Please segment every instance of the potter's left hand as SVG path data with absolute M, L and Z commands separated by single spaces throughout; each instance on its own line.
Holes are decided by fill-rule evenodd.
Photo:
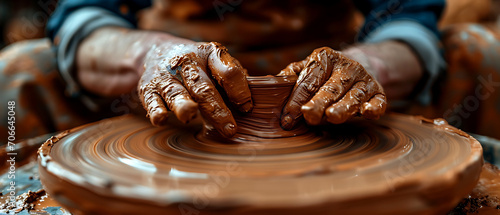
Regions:
M 340 52 L 327 47 L 317 49 L 303 61 L 291 63 L 278 76 L 289 75 L 297 75 L 299 76 L 293 91 L 282 113 L 281 124 L 284 129 L 291 129 L 300 119 L 303 116 L 307 123 L 311 125 L 317 125 L 326 121 L 336 124 L 340 124 L 353 117 L 359 115 L 369 119 L 375 119 L 380 117 L 385 111 L 387 103 L 385 94 L 382 87 L 373 76 L 369 74 L 361 64 L 347 57 Z

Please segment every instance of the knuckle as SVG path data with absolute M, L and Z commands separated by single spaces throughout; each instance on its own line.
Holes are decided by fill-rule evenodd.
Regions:
M 169 95 L 176 92 L 177 91 L 181 92 L 180 86 L 172 82 L 174 81 L 170 80 L 165 80 L 165 81 L 160 83 L 158 87 L 158 90 L 164 95 Z
M 341 68 L 345 70 L 350 69 L 351 65 L 352 67 L 352 62 L 348 61 L 345 61 L 341 63 L 340 66 Z
M 335 50 L 329 47 L 322 47 L 315 49 L 315 52 L 319 52 L 317 53 L 323 52 L 332 53 L 336 52 Z
M 227 48 L 221 44 L 217 42 L 207 42 L 209 43 L 204 43 L 198 46 L 199 51 L 200 50 L 204 50 L 209 52 L 207 53 L 212 53 L 214 52 L 220 55 L 220 53 L 227 52 Z
M 188 58 L 185 53 L 185 55 L 177 56 L 176 56 L 169 60 L 170 66 L 171 71 L 168 72 L 174 73 L 178 73 L 177 68 L 182 66 L 188 59 Z
M 140 94 L 144 94 L 145 90 L 146 92 L 146 87 L 148 86 L 144 85 L 140 85 L 138 88 L 139 95 Z
M 381 89 L 378 84 L 377 82 L 372 79 L 368 79 L 367 82 L 366 87 L 365 87 L 367 91 L 367 94 L 370 96 L 372 96 L 377 93 L 380 93 L 380 89 Z
M 346 86 L 347 85 L 351 82 L 352 82 L 353 78 L 348 76 L 344 76 L 340 78 L 340 84 L 341 82 L 342 86 Z
M 337 84 L 328 84 L 323 86 L 323 90 L 330 93 L 331 95 L 336 97 L 338 95 L 342 92 L 343 89 L 341 85 Z
M 317 92 L 319 88 L 319 84 L 317 82 L 313 81 L 314 82 L 304 82 L 300 84 L 302 89 L 304 89 L 307 94 L 307 95 Z
M 289 64 L 285 70 L 289 70 L 289 73 L 293 73 L 296 74 L 300 72 L 301 72 L 303 65 L 303 63 L 301 62 L 296 62 Z
M 193 90 L 196 95 L 198 95 L 198 97 L 206 99 L 213 97 L 215 93 L 213 87 L 208 84 L 209 83 L 204 82 L 196 86 L 194 90 Z
M 367 93 L 365 88 L 363 87 L 358 87 L 351 89 L 351 98 L 355 100 L 357 102 L 361 102 L 365 100 Z
M 289 68 L 296 71 L 296 70 L 300 69 L 301 65 L 301 62 L 294 62 L 290 64 L 287 68 Z
M 387 100 L 385 95 L 383 94 L 377 94 L 380 95 L 376 97 L 380 104 L 384 106 L 384 108 L 387 103 Z
M 185 66 L 182 71 L 182 76 L 183 80 L 189 84 L 193 84 L 197 82 L 200 78 L 200 72 L 196 69 L 197 65 L 195 64 L 191 65 L 191 64 Z
M 355 92 L 352 95 L 353 98 L 358 102 L 362 101 L 365 96 L 366 95 L 364 91 L 360 89 L 356 89 L 352 90 Z
M 152 93 L 153 89 L 153 86 L 152 88 L 151 83 L 147 83 L 149 84 L 140 85 L 138 90 L 139 92 L 139 94 L 143 95 Z
M 209 41 L 208 45 L 215 48 L 220 48 L 225 49 L 225 47 L 221 44 L 218 42 L 212 42 L 214 41 L 210 42 Z
M 175 102 L 174 101 L 180 96 L 182 96 L 182 92 L 178 91 L 175 91 L 173 92 L 167 96 L 165 102 L 170 105 L 175 105 Z

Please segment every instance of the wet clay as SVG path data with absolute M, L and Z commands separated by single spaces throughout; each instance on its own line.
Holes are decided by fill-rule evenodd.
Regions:
M 48 212 L 44 210 L 51 207 L 60 207 L 60 204 L 56 201 L 49 197 L 45 190 L 42 189 L 35 192 L 29 191 L 25 193 L 21 194 L 16 197 L 16 201 L 14 205 L 8 204 L 9 200 L 8 195 L 4 195 L 0 196 L 0 210 L 3 214 L 16 213 L 20 213 L 24 212 L 29 211 L 30 214 L 47 214 Z M 62 214 L 70 214 L 64 209 L 60 208 L 58 212 Z
M 248 77 L 248 82 L 251 87 L 250 90 L 254 104 L 252 111 L 248 113 L 233 111 L 235 120 L 238 127 L 236 134 L 230 138 L 222 138 L 210 124 L 205 123 L 203 132 L 198 135 L 199 140 L 205 143 L 205 137 L 220 142 L 242 143 L 249 142 L 273 142 L 275 138 L 297 137 L 303 135 L 304 138 L 311 137 L 312 133 L 305 135 L 308 130 L 304 125 L 298 126 L 291 130 L 284 130 L 280 124 L 280 119 L 282 110 L 297 80 L 297 76 L 283 76 L 279 77 L 267 76 L 258 76 L 256 77 Z M 275 141 L 281 141 L 279 138 Z
M 152 126 L 148 120 L 130 115 L 108 119 L 76 128 L 51 138 L 40 148 L 38 160 L 41 181 L 49 194 L 73 213 L 104 214 L 193 214 L 326 214 L 334 212 L 341 214 L 444 214 L 456 206 L 477 182 L 482 166 L 482 148 L 476 140 L 441 120 L 425 120 L 419 117 L 389 114 L 378 120 L 354 120 L 345 124 L 306 128 L 284 131 L 279 126 L 279 112 L 294 81 L 283 77 L 248 77 L 254 107 L 251 113 L 235 116 L 239 126 L 237 134 L 228 140 L 214 134 L 213 128 L 196 120 L 186 125 L 171 121 L 168 126 L 158 127 Z
M 381 86 L 365 69 L 361 64 L 345 56 L 340 52 L 327 47 L 316 49 L 304 60 L 290 64 L 277 75 L 298 75 L 297 83 L 292 92 L 290 98 L 283 111 L 282 120 L 282 126 L 287 129 L 292 129 L 303 116 L 310 125 L 316 125 L 326 121 L 336 124 L 342 123 L 356 115 L 360 115 L 368 119 L 378 119 L 385 111 L 387 102 L 385 94 Z
M 219 86 L 232 103 L 242 112 L 249 112 L 253 107 L 246 78 L 247 73 L 237 60 L 229 55 L 226 48 L 216 42 L 206 43 L 189 43 L 165 43 L 148 52 L 143 74 L 139 83 L 138 91 L 143 105 L 146 110 L 153 125 L 164 125 L 168 116 L 167 109 L 173 111 L 179 120 L 187 122 L 196 116 L 198 109 L 204 118 L 209 122 L 224 136 L 231 137 L 236 133 L 237 127 L 232 114 L 226 105 L 217 89 Z M 213 79 L 218 83 L 217 87 Z
M 458 204 L 458 206 L 454 209 L 453 214 L 481 214 L 479 215 L 500 214 L 500 171 L 497 166 L 488 163 L 484 163 L 481 173 L 480 178 L 476 186 L 464 200 Z

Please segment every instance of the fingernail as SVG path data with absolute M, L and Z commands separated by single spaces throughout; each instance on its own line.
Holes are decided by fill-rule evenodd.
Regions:
M 179 120 L 184 123 L 188 123 L 191 120 L 196 117 L 198 109 L 198 104 L 194 102 L 190 101 L 186 101 L 182 104 L 179 104 L 175 107 L 180 107 L 176 109 L 175 108 L 174 112 Z
M 307 104 L 302 106 L 301 105 L 301 110 L 304 111 L 309 111 L 313 109 L 314 108 Z
M 150 114 L 150 119 L 151 123 L 155 126 L 160 126 L 164 124 L 168 117 L 168 114 L 162 110 L 163 109 L 158 108 Z
M 242 105 L 240 106 L 239 110 L 242 112 L 250 112 L 253 108 L 253 104 L 251 100 L 249 101 L 248 101 Z
M 329 123 L 338 124 L 343 123 L 343 114 L 342 114 L 338 111 L 337 111 L 333 108 L 331 107 L 327 109 L 326 113 L 327 117 L 327 121 L 331 122 Z
M 322 114 L 320 111 L 314 111 L 312 107 L 307 105 L 303 105 L 301 108 L 301 112 L 302 112 L 305 119 L 308 124 L 313 125 L 317 125 L 321 122 Z
M 290 115 L 286 114 L 288 115 L 283 116 L 281 121 L 281 125 L 283 129 L 288 130 L 290 130 L 293 126 L 293 119 Z
M 222 131 L 224 136 L 227 137 L 232 137 L 236 132 L 236 126 L 232 123 L 227 123 L 224 127 Z

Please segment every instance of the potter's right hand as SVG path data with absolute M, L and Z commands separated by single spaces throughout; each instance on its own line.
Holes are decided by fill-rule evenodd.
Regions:
M 238 107 L 240 111 L 247 112 L 253 108 L 250 92 L 246 78 L 247 73 L 237 60 L 229 55 L 225 47 L 217 43 L 188 43 L 165 43 L 151 48 L 144 59 L 144 71 L 138 85 L 139 95 L 153 125 L 161 125 L 165 123 L 168 116 L 167 111 L 172 110 L 179 120 L 185 123 L 195 117 L 199 109 L 204 118 L 216 128 L 223 136 L 230 137 L 236 133 L 236 123 L 231 112 L 226 105 L 216 88 L 216 84 L 223 90 L 233 104 Z
M 298 80 L 282 113 L 281 124 L 284 129 L 290 129 L 294 127 L 302 117 L 311 125 L 316 125 L 327 122 L 335 124 L 340 124 L 355 116 L 362 116 L 368 119 L 378 119 L 385 111 L 387 102 L 385 94 L 382 87 L 376 79 L 369 73 L 365 69 L 360 63 L 349 58 L 342 53 L 327 47 L 317 49 L 303 61 L 292 63 L 279 73 L 278 76 L 289 75 L 298 75 Z

